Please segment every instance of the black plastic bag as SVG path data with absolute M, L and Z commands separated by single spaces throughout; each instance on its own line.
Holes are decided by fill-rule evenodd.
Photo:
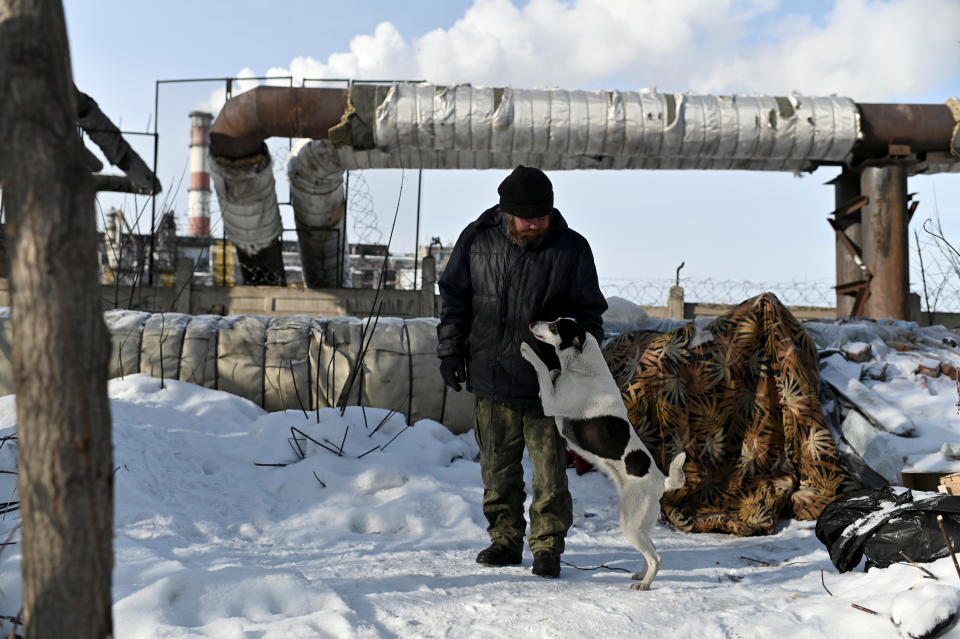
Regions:
M 902 487 L 887 487 L 875 490 L 862 490 L 842 496 L 828 505 L 816 523 L 816 536 L 829 550 L 831 560 L 839 572 L 846 572 L 856 567 L 865 554 L 867 560 L 865 568 L 876 567 L 884 568 L 893 563 L 905 561 L 901 552 L 915 562 L 930 562 L 950 555 L 936 516 L 941 515 L 955 551 L 960 551 L 960 496 L 921 492 L 915 500 L 914 492 Z

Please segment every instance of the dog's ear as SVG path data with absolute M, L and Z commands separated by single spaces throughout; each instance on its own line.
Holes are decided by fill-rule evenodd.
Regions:
M 562 350 L 570 347 L 574 347 L 581 353 L 586 342 L 586 331 L 572 318 L 561 318 L 553 322 L 557 327 L 561 340 L 559 347 Z
M 572 344 L 576 347 L 578 351 L 583 352 L 583 344 L 584 338 L 580 335 L 575 335 L 572 340 Z
M 579 324 L 577 324 L 577 329 L 580 331 L 577 335 L 577 347 L 582 354 L 584 345 L 587 343 L 587 331 Z
M 586 342 L 586 332 L 580 323 L 574 321 L 573 324 L 574 335 L 572 341 L 577 348 L 581 353 Z

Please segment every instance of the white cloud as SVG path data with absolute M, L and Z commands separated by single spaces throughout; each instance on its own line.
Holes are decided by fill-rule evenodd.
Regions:
M 698 83 L 707 91 L 725 91 L 734 88 L 771 93 L 795 89 L 808 94 L 840 93 L 861 101 L 899 99 L 928 91 L 960 73 L 960 47 L 956 29 L 960 22 L 960 4 L 952 0 L 892 0 L 885 2 L 862 0 L 839 0 L 821 26 L 810 20 L 787 17 L 779 21 L 778 38 L 775 42 L 748 48 L 747 53 L 715 63 Z
M 395 26 L 388 22 L 382 22 L 376 27 L 373 35 L 357 35 L 350 41 L 349 52 L 331 54 L 324 63 L 309 56 L 299 56 L 291 61 L 289 68 L 271 68 L 268 75 L 292 75 L 297 86 L 304 79 L 340 78 L 361 79 L 416 79 L 416 66 L 410 45 L 405 41 Z
M 802 5 L 787 4 L 783 11 L 776 0 L 531 0 L 519 7 L 508 0 L 477 0 L 451 27 L 435 29 L 408 42 L 390 22 L 381 22 L 371 35 L 358 35 L 351 40 L 348 51 L 330 54 L 324 63 L 310 56 L 296 57 L 287 68 L 273 67 L 266 74 L 293 75 L 298 85 L 302 78 L 421 79 L 437 83 L 470 82 L 477 85 L 582 88 L 632 88 L 655 86 L 665 91 L 782 93 L 795 90 L 808 94 L 840 93 L 861 100 L 903 99 L 944 85 L 960 71 L 960 45 L 954 28 L 960 23 L 960 3 L 950 0 L 839 0 L 827 15 L 815 18 L 788 12 Z
M 683 50 L 693 48 L 696 34 L 716 27 L 720 39 L 738 31 L 739 15 L 731 9 L 732 2 L 702 0 L 668 3 L 656 0 L 579 0 L 571 4 L 555 0 L 533 0 L 519 9 L 506 0 L 477 0 L 464 16 L 449 29 L 436 29 L 416 40 L 417 60 L 422 75 L 436 82 L 468 81 L 479 84 L 512 84 L 518 86 L 558 86 L 573 87 L 596 83 L 600 79 L 672 67 L 674 59 L 686 57 Z

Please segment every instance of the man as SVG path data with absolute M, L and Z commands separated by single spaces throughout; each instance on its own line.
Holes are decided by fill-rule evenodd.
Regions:
M 463 382 L 476 395 L 475 434 L 481 453 L 481 470 L 484 487 L 483 507 L 492 544 L 477 555 L 477 563 L 491 566 L 520 565 L 526 523 L 523 510 L 525 495 L 521 462 L 525 444 L 534 467 L 528 544 L 534 556 L 532 572 L 543 577 L 558 578 L 566 533 L 572 522 L 572 501 L 567 485 L 564 443 L 552 417 L 544 417 L 535 371 L 520 355 L 520 341 L 528 342 L 550 366 L 560 368 L 553 350 L 531 336 L 528 327 L 533 321 L 569 316 L 581 321 L 598 340 L 602 339 L 602 313 L 608 308 L 599 286 L 592 253 L 586 239 L 568 227 L 560 212 L 554 208 L 552 183 L 540 169 L 520 165 L 499 185 L 500 204 L 489 209 L 463 231 L 438 282 L 443 306 L 438 330 L 440 367 L 445 383 L 458 392 Z

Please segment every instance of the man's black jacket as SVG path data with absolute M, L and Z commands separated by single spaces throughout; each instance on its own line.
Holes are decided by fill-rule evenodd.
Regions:
M 593 255 L 585 238 L 569 228 L 557 209 L 552 212 L 548 234 L 537 247 L 523 249 L 510 239 L 497 206 L 485 212 L 462 232 L 439 280 L 442 308 L 438 334 L 438 356 L 463 355 L 467 361 L 467 389 L 481 397 L 504 403 L 534 403 L 540 400 L 535 370 L 520 355 L 519 347 L 521 340 L 533 346 L 548 365 L 558 366 L 553 348 L 535 339 L 527 328 L 532 321 L 553 320 L 562 316 L 575 318 L 598 339 L 602 340 L 602 314 L 608 306 L 599 288 Z

